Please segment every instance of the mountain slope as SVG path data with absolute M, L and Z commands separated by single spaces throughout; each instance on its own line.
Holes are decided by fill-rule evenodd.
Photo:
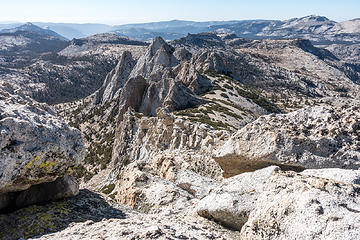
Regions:
M 308 106 L 315 106 L 321 104 L 352 104 L 360 99 L 359 71 L 356 67 L 344 64 L 327 50 L 316 48 L 308 40 L 246 40 L 232 35 L 209 33 L 205 34 L 192 34 L 187 37 L 168 43 L 157 37 L 137 59 L 131 52 L 124 52 L 117 66 L 107 76 L 102 87 L 93 95 L 80 101 L 57 105 L 58 112 L 73 125 L 82 129 L 88 150 L 84 168 L 88 171 L 87 178 L 95 175 L 88 185 L 97 189 L 102 181 L 112 182 L 114 176 L 126 170 L 128 164 L 144 160 L 151 162 L 164 154 L 170 158 L 177 156 L 191 162 L 178 164 L 190 164 L 196 173 L 207 177 L 219 175 L 219 169 L 212 173 L 206 172 L 191 164 L 205 164 L 211 154 L 211 149 L 216 148 L 217 144 L 228 138 L 229 134 L 239 129 L 263 115 L 290 112 Z M 182 140 L 180 132 L 187 132 L 188 138 Z M 214 143 L 209 148 L 201 139 Z M 189 159 L 187 154 L 193 154 Z M 167 129 L 164 133 L 161 129 Z
M 9 67 L 22 67 L 28 65 L 32 63 L 43 54 L 48 53 L 57 52 L 63 49 L 68 46 L 68 42 L 65 38 L 54 32 L 49 30 L 43 29 L 32 24 L 29 23 L 12 29 L 8 29 L 0 31 L 0 66 Z
M 188 238 L 192 235 L 207 238 L 239 239 L 239 232 L 227 230 L 216 223 L 221 223 L 227 228 L 242 230 L 241 234 L 246 237 L 265 235 L 292 238 L 289 229 L 297 235 L 326 237 L 333 236 L 333 228 L 342 236 L 358 237 L 358 230 L 349 232 L 348 228 L 357 229 L 356 212 L 358 208 L 359 186 L 352 184 L 359 182 L 360 171 L 335 169 L 329 170 L 310 170 L 317 178 L 289 171 L 301 171 L 306 168 L 339 167 L 355 169 L 360 166 L 359 156 L 360 142 L 359 135 L 360 69 L 357 64 L 345 62 L 327 50 L 315 46 L 307 39 L 267 39 L 253 40 L 241 38 L 234 34 L 214 33 L 194 34 L 169 42 L 158 36 L 149 44 L 110 34 L 101 34 L 82 39 L 74 39 L 67 48 L 59 52 L 41 55 L 33 64 L 18 69 L 6 68 L 0 75 L 3 79 L 0 84 L 13 87 L 14 94 L 32 94 L 36 99 L 52 103 L 65 102 L 54 106 L 55 111 L 69 124 L 81 130 L 87 155 L 81 165 L 67 171 L 81 182 L 82 191 L 78 197 L 48 205 L 28 208 L 6 215 L 0 215 L 4 227 L 0 226 L 0 237 L 14 238 L 39 236 L 45 238 L 87 238 L 91 235 L 105 237 L 115 234 L 121 238 Z M 310 17 L 302 20 L 294 19 L 286 27 L 285 32 L 294 26 L 302 31 L 319 31 L 309 22 L 333 24 L 324 18 Z M 4 150 L 13 153 L 18 144 L 10 143 Z M 311 224 L 310 228 L 298 228 L 299 221 Z M 302 201 L 299 197 L 304 190 L 310 197 Z M 21 226 L 19 232 L 13 229 L 14 222 Z M 120 204 L 126 204 L 135 210 L 130 210 Z M 50 158 L 45 168 L 52 167 Z M 271 165 L 278 165 L 257 171 Z M 283 205 L 284 199 L 291 199 Z M 201 219 L 197 214 L 210 220 Z
M 63 40 L 67 40 L 66 38 L 55 32 L 48 29 L 45 29 L 37 26 L 31 23 L 27 23 L 25 24 L 14 28 L 8 29 L 4 29 L 0 31 L 0 33 L 7 33 L 26 32 L 37 33 L 37 34 L 51 37 L 55 37 Z
M 81 39 L 76 39 L 69 43 L 66 42 L 67 47 L 50 52 L 31 55 L 27 52 L 10 51 L 10 53 L 17 54 L 26 58 L 21 65 L 15 68 L 5 62 L 0 74 L 0 81 L 8 82 L 18 87 L 24 93 L 31 96 L 38 101 L 43 102 L 52 103 L 67 102 L 83 98 L 95 92 L 103 83 L 105 77 L 111 69 L 115 67 L 121 55 L 125 51 L 131 51 L 134 57 L 138 57 L 142 50 L 147 44 L 137 41 L 133 41 L 123 37 L 119 37 L 112 34 L 103 34 Z M 17 55 L 13 57 L 18 59 Z M 31 57 L 30 60 L 25 57 Z M 9 62 L 14 65 L 15 62 Z

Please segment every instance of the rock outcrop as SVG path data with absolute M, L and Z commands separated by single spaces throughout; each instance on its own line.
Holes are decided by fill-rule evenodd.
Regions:
M 136 63 L 132 56 L 131 52 L 125 51 L 122 55 L 117 65 L 105 78 L 103 86 L 97 91 L 96 96 L 96 103 L 100 103 L 100 102 L 104 103 L 118 97 L 120 90 L 124 85 L 128 79 L 128 78 Z
M 177 74 L 177 78 L 182 82 L 192 91 L 196 94 L 202 94 L 207 92 L 212 89 L 212 85 L 210 80 L 206 77 L 200 74 L 198 70 L 196 70 L 195 66 L 188 62 L 178 66 L 178 68 L 174 70 L 176 71 L 178 69 L 179 73 Z
M 242 226 L 246 223 L 251 212 L 254 210 L 256 201 L 262 191 L 263 186 L 271 175 L 279 170 L 279 167 L 272 166 L 267 168 L 256 171 L 252 173 L 246 173 L 224 180 L 219 187 L 212 189 L 210 194 L 204 198 L 198 203 L 197 212 L 200 216 L 216 221 L 232 229 L 241 230 Z
M 193 124 L 186 120 L 177 118 L 163 110 L 157 112 L 157 117 L 147 117 L 129 110 L 124 115 L 122 121 L 117 129 L 112 151 L 112 158 L 107 170 L 100 174 L 101 178 L 95 177 L 88 182 L 86 186 L 98 186 L 101 181 L 101 189 L 112 186 L 111 190 L 105 192 L 121 203 L 127 204 L 142 212 L 153 213 L 163 211 L 183 211 L 189 204 L 189 200 L 202 198 L 208 194 L 210 190 L 217 185 L 217 180 L 223 179 L 220 167 L 210 156 L 214 149 L 214 145 L 222 143 L 228 136 L 225 131 L 217 131 L 200 124 Z
M 220 131 L 214 130 L 203 124 L 192 123 L 183 119 L 177 118 L 165 111 L 162 110 L 157 112 L 157 117 L 142 117 L 138 118 L 132 111 L 128 111 L 124 116 L 124 120 L 119 126 L 115 139 L 113 151 L 113 161 L 121 167 L 132 162 L 145 162 L 149 166 L 153 165 L 152 169 L 156 171 L 162 171 L 157 174 L 165 176 L 172 176 L 165 179 L 171 180 L 176 179 L 176 174 L 180 169 L 184 170 L 189 169 L 203 176 L 221 180 L 221 170 L 216 162 L 210 158 L 211 154 L 217 146 L 224 142 L 228 135 L 225 131 Z
M 248 221 L 243 227 L 241 233 L 241 239 L 345 239 L 357 239 L 360 237 L 358 229 L 360 226 L 360 204 L 359 185 L 355 185 L 347 184 L 327 179 L 299 175 L 295 173 L 288 172 L 275 174 L 268 179 L 263 191 L 258 198 L 255 209 L 251 213 Z
M 57 118 L 50 108 L 45 105 L 37 103 L 29 98 L 17 95 L 11 88 L 6 89 L 5 87 L 0 89 L 0 180 L 0 194 L 6 203 L 11 203 L 10 199 L 17 198 L 19 202 L 15 204 L 19 206 L 27 205 L 34 202 L 46 200 L 43 193 L 36 196 L 32 196 L 31 200 L 23 194 L 36 193 L 38 191 L 34 189 L 25 193 L 21 192 L 35 185 L 52 182 L 68 173 L 73 168 L 80 164 L 84 156 L 84 148 L 79 131 L 69 127 L 63 122 Z M 73 189 L 71 183 L 66 187 L 58 190 L 65 191 Z M 53 192 L 49 198 L 53 198 L 57 194 Z M 3 208 L 7 206 L 4 202 L 0 204 Z M 53 191 L 52 186 L 47 190 Z M 69 191 L 76 194 L 76 190 Z
M 359 123 L 360 115 L 357 107 L 342 107 L 319 106 L 317 107 L 310 107 L 287 114 L 273 115 L 263 116 L 240 130 L 219 150 L 215 154 L 216 159 L 223 167 L 225 171 L 229 170 L 230 165 L 238 167 L 238 173 L 246 170 L 268 165 L 277 164 L 284 167 L 293 167 L 299 170 L 306 168 L 337 168 L 358 169 L 360 166 L 360 152 L 359 154 L 360 142 L 359 136 L 360 127 Z

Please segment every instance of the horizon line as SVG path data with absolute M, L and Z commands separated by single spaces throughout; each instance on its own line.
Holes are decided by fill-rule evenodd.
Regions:
M 332 20 L 325 16 L 313 14 L 309 15 L 308 15 L 300 17 L 296 17 L 284 19 L 272 19 L 256 18 L 240 19 L 218 20 L 199 20 L 177 19 L 162 20 L 156 21 L 145 21 L 122 23 L 117 23 L 113 24 L 102 22 L 93 21 L 79 22 L 73 21 L 73 22 L 51 21 L 36 21 L 38 20 L 32 21 L 0 21 L 0 24 L 15 24 L 36 23 L 42 23 L 63 24 L 77 24 L 81 25 L 90 24 L 95 24 L 113 26 L 122 25 L 143 24 L 155 23 L 166 22 L 180 21 L 189 22 L 200 22 L 204 23 L 209 22 L 220 22 L 241 21 L 283 21 L 287 20 L 303 18 L 313 16 L 321 17 L 325 17 L 330 20 L 332 21 L 339 22 L 347 21 L 356 20 L 360 19 L 360 18 L 354 18 L 340 21 Z

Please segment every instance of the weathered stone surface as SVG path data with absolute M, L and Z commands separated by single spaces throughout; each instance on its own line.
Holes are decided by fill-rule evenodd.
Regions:
M 305 170 L 299 174 L 305 175 L 323 178 L 326 178 L 334 180 L 340 182 L 352 184 L 360 184 L 360 170 L 353 170 L 343 169 L 332 168 L 328 169 L 309 169 Z
M 45 239 L 49 240 L 54 239 L 84 239 L 122 239 L 126 240 L 139 239 L 157 239 L 161 240 L 174 239 L 217 239 L 221 240 L 238 239 L 240 234 L 222 228 L 213 223 L 205 222 L 206 221 L 194 217 L 171 215 L 158 217 L 160 215 L 139 215 L 134 217 L 125 219 L 105 219 L 100 222 L 88 221 L 81 223 L 74 223 L 68 228 L 56 233 L 45 235 L 39 238 L 33 238 L 36 239 Z
M 150 116 L 156 116 L 156 110 L 162 107 L 167 109 L 171 111 L 184 109 L 194 107 L 199 105 L 204 101 L 195 95 L 180 81 L 175 80 L 170 78 L 166 78 L 156 82 L 150 82 L 147 89 L 143 96 L 141 107 L 139 108 L 139 112 L 143 113 Z
M 221 179 L 221 170 L 217 163 L 211 159 L 211 155 L 215 148 L 222 143 L 229 136 L 227 132 L 214 130 L 203 124 L 196 124 L 177 118 L 165 111 L 162 110 L 157 112 L 157 117 L 144 117 L 138 118 L 133 111 L 128 111 L 124 116 L 124 120 L 118 127 L 114 143 L 113 156 L 113 160 L 120 168 L 124 163 L 139 162 L 145 162 L 157 174 L 169 180 L 174 180 L 178 171 L 187 169 L 198 173 L 203 176 L 216 179 Z
M 271 175 L 279 170 L 279 167 L 272 166 L 267 168 L 256 171 L 252 173 L 246 173 L 226 179 L 220 184 L 220 186 L 212 190 L 210 194 L 204 198 L 198 203 L 197 212 L 200 216 L 214 220 L 232 229 L 241 230 L 241 227 L 247 222 L 249 214 L 255 207 L 255 203 L 260 194 L 265 183 Z
M 208 221 L 193 214 L 179 214 L 175 213 L 163 214 L 142 214 L 133 210 L 128 206 L 115 203 L 115 202 L 96 193 L 81 189 L 79 195 L 72 198 L 39 206 L 31 206 L 6 215 L 0 215 L 0 239 L 12 240 L 16 240 L 20 238 L 29 239 L 100 239 L 149 239 L 153 238 L 160 239 L 190 239 L 195 237 L 199 239 L 238 239 L 240 232 L 233 232 L 226 229 L 215 223 Z
M 292 166 L 302 168 L 339 168 L 358 169 L 360 166 L 360 140 L 359 136 L 360 126 L 360 113 L 358 107 L 334 107 L 323 105 L 324 106 L 310 107 L 306 108 L 287 114 L 283 114 L 263 116 L 238 131 L 220 150 L 215 153 L 218 162 L 226 167 L 226 163 L 238 164 L 240 173 L 242 171 L 241 167 L 247 165 L 254 166 L 258 164 L 261 166 L 275 164 L 281 164 L 290 167 Z
M 349 239 L 360 239 L 360 234 L 358 230 L 360 226 L 360 190 L 358 185 L 345 184 L 331 180 L 300 175 L 292 172 L 277 173 L 270 177 L 257 201 L 255 210 L 251 212 L 248 222 L 243 227 L 241 233 L 241 239 Z
M 194 198 L 201 199 L 207 196 L 214 189 L 219 186 L 220 182 L 221 181 L 217 181 L 214 179 L 209 177 L 205 177 L 195 172 L 188 169 L 178 169 L 176 173 L 176 177 L 174 181 L 178 187 L 179 187 L 191 194 Z
M 136 163 L 133 163 L 126 167 L 119 176 L 118 187 L 114 190 L 117 194 L 116 198 L 120 203 L 128 205 L 141 212 L 146 213 L 175 212 L 183 210 L 187 207 L 191 206 L 190 200 L 194 197 L 191 194 L 177 186 L 173 182 L 167 181 L 155 175 L 152 175 L 145 171 L 140 170 Z
M 175 71 L 179 71 L 178 75 L 177 73 L 177 78 L 181 80 L 190 90 L 197 94 L 202 94 L 210 90 L 211 90 L 212 86 L 211 81 L 207 78 L 199 73 L 196 69 L 194 65 L 189 62 L 179 65 Z
M 70 168 L 78 165 L 84 156 L 84 148 L 79 131 L 68 127 L 65 123 L 58 119 L 52 111 L 45 105 L 34 102 L 29 98 L 16 95 L 11 89 L 0 88 L 0 194 L 5 194 L 9 192 L 16 192 L 28 189 L 30 186 L 46 182 L 51 182 L 64 175 Z

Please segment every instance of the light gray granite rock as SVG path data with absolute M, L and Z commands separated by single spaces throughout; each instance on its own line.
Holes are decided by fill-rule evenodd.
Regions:
M 219 222 L 225 226 L 238 230 L 241 230 L 241 228 L 246 222 L 250 213 L 255 207 L 255 203 L 262 190 L 263 186 L 267 180 L 273 173 L 278 171 L 280 167 L 273 166 L 250 173 L 244 173 L 225 180 L 222 182 L 220 186 L 213 190 L 208 196 L 204 198 L 198 203 L 197 212 L 200 216 Z
M 97 91 L 95 95 L 96 103 L 100 102 L 104 103 L 118 97 L 121 89 L 124 85 L 128 79 L 128 78 L 136 63 L 132 56 L 131 52 L 125 51 L 122 55 L 116 67 L 107 75 L 105 79 L 102 87 Z
M 307 169 L 300 173 L 303 175 L 313 176 L 315 177 L 326 178 L 334 180 L 340 182 L 352 184 L 360 184 L 360 170 L 336 169 L 338 168 L 331 168 L 327 169 Z
M 253 240 L 260 239 L 285 239 L 289 240 L 294 239 L 332 239 L 336 240 L 347 239 L 360 239 L 360 233 L 358 230 L 360 226 L 360 189 L 358 185 L 347 184 L 327 179 L 301 175 L 293 172 L 282 172 L 272 175 L 265 185 L 264 190 L 258 198 L 255 209 L 251 213 L 247 222 L 243 227 L 241 233 L 241 239 L 249 239 Z
M 57 118 L 50 108 L 43 104 L 40 104 L 24 96 L 17 95 L 10 89 L 0 88 L 0 194 L 22 191 L 28 189 L 30 186 L 53 181 L 67 173 L 71 168 L 77 166 L 82 160 L 84 156 L 84 148 L 79 131 L 69 127 L 63 122 Z
M 263 116 L 241 129 L 226 142 L 215 154 L 216 160 L 221 164 L 232 163 L 241 166 L 254 165 L 258 164 L 263 166 L 275 164 L 281 164 L 288 167 L 292 166 L 300 168 L 337 168 L 358 169 L 360 166 L 360 114 L 359 107 L 355 106 L 351 107 L 334 107 L 326 105 L 310 107 L 286 114 L 269 115 Z

